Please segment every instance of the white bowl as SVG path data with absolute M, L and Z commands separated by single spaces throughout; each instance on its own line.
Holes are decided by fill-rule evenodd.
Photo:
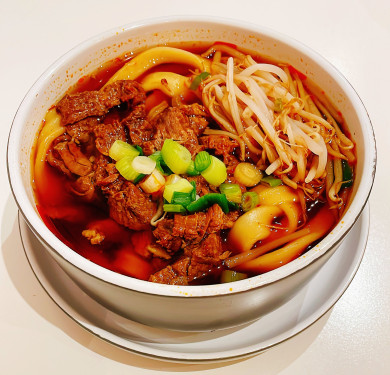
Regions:
M 336 250 L 361 213 L 368 199 L 374 178 L 376 159 L 375 139 L 368 115 L 359 97 L 347 81 L 330 63 L 307 47 L 288 37 L 267 29 L 230 20 L 211 19 L 204 17 L 172 17 L 131 24 L 102 34 L 79 45 L 57 60 L 37 81 L 26 95 L 15 117 L 10 134 L 7 153 L 9 179 L 15 199 L 24 218 L 37 237 L 66 273 L 87 293 L 108 308 L 132 320 L 153 326 L 178 330 L 210 330 L 230 327 L 254 320 L 284 303 L 303 287 Z M 128 277 L 103 268 L 78 255 L 58 239 L 45 225 L 37 212 L 31 182 L 31 154 L 38 130 L 48 108 L 57 102 L 68 88 L 77 82 L 80 77 L 92 72 L 102 63 L 130 51 L 165 43 L 175 43 L 184 41 L 196 41 L 203 42 L 226 41 L 270 57 L 275 60 L 290 63 L 326 92 L 328 97 L 342 113 L 356 145 L 357 159 L 356 173 L 351 204 L 340 222 L 319 244 L 299 258 L 284 266 L 268 273 L 230 284 L 198 286 L 176 286 L 157 284 Z

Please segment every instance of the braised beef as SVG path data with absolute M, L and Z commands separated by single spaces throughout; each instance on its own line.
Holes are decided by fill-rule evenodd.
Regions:
M 238 213 L 232 212 L 228 214 L 224 213 L 219 205 L 215 204 L 206 211 L 208 212 L 201 212 L 190 215 L 175 214 L 173 219 L 164 219 L 159 222 L 153 234 L 158 244 L 168 249 L 168 251 L 175 252 L 182 248 L 183 248 L 190 244 L 192 245 L 201 242 L 207 234 L 216 233 L 222 230 L 228 229 L 232 227 L 234 222 L 238 217 Z
M 168 252 L 175 252 L 181 249 L 182 242 L 181 238 L 174 236 L 172 232 L 174 224 L 173 219 L 163 219 L 157 224 L 156 229 L 152 232 L 156 240 L 156 243 L 162 246 L 168 250 Z
M 205 277 L 222 264 L 222 261 L 227 257 L 229 253 L 223 251 L 222 241 L 220 236 L 214 233 L 207 236 L 206 238 L 196 245 L 188 246 L 184 251 L 185 256 L 181 258 L 173 264 L 166 267 L 150 276 L 149 281 L 160 283 L 175 285 L 185 285 L 197 279 Z
M 90 202 L 94 201 L 98 199 L 96 190 L 95 188 L 94 173 L 90 173 L 89 175 L 79 177 L 78 179 L 71 184 L 71 191 L 75 194 L 79 196 L 84 198 L 86 201 L 90 201 Z
M 187 116 L 189 124 L 191 128 L 197 137 L 201 135 L 204 131 L 208 125 L 209 121 L 209 116 L 205 107 L 197 103 L 189 105 L 183 105 L 179 107 L 183 112 Z
M 47 161 L 50 165 L 66 175 L 70 178 L 72 178 L 72 174 L 71 172 L 67 167 L 58 152 L 59 151 L 56 151 L 54 147 L 59 143 L 63 142 L 67 142 L 71 140 L 69 136 L 65 134 L 58 137 L 53 141 L 52 145 L 47 154 L 46 159 Z
M 63 126 L 71 124 L 92 116 L 103 116 L 112 108 L 124 102 L 132 101 L 133 106 L 137 105 L 145 101 L 145 93 L 140 84 L 135 81 L 125 80 L 127 81 L 117 81 L 104 87 L 98 91 L 86 91 L 71 95 L 67 95 L 57 104 L 56 109 L 61 115 L 61 120 Z
M 120 224 L 134 230 L 139 230 L 148 229 L 150 226 L 150 222 L 157 210 L 157 206 L 155 202 L 150 199 L 149 195 L 145 193 L 138 187 L 129 181 L 126 181 L 121 184 L 119 191 L 105 190 L 108 197 L 108 204 L 110 217 Z
M 206 135 L 208 136 L 203 136 L 199 138 L 199 143 L 209 150 L 213 150 L 215 155 L 219 155 L 223 157 L 223 162 L 224 160 L 225 165 L 229 166 L 238 164 L 238 161 L 234 154 L 235 149 L 239 146 L 236 140 L 232 139 L 225 135 Z
M 200 145 L 199 145 L 197 136 L 203 132 L 208 123 L 205 110 L 202 110 L 203 107 L 197 104 L 193 104 L 188 106 L 174 107 L 168 107 L 163 111 L 152 121 L 153 135 L 151 139 L 143 143 L 143 148 L 146 155 L 148 155 L 162 148 L 165 139 L 173 139 L 181 143 L 190 151 L 193 156 L 204 148 Z
M 189 242 L 194 243 L 200 242 L 205 234 L 208 225 L 207 214 L 203 213 L 197 213 L 190 215 L 184 215 L 176 214 L 174 217 L 174 225 L 172 230 L 172 234 L 177 237 L 182 239 L 185 243 Z
M 66 131 L 71 137 L 74 141 L 81 143 L 88 143 L 93 139 L 93 135 L 94 127 L 99 123 L 98 119 L 94 117 L 90 117 L 77 122 L 66 127 Z
M 69 176 L 72 173 L 79 176 L 84 176 L 92 172 L 92 164 L 88 158 L 83 154 L 79 146 L 75 142 L 65 139 L 56 143 L 49 152 L 47 159 L 50 164 Z
M 122 124 L 128 128 L 130 137 L 132 144 L 143 146 L 143 142 L 151 140 L 154 133 L 155 127 L 151 124 L 150 124 L 146 118 L 145 104 L 140 105 L 136 106 L 133 110 L 126 118 L 122 120 Z
M 119 178 L 119 173 L 116 168 L 114 163 L 112 162 L 110 158 L 102 154 L 101 154 L 96 157 L 94 164 L 95 170 L 95 179 L 96 183 L 102 190 L 107 187 Z
M 189 264 L 190 259 L 189 257 L 185 257 L 170 265 L 169 265 L 159 271 L 155 273 L 150 276 L 149 281 L 157 283 L 175 285 L 188 285 L 188 279 L 187 272 Z
M 112 122 L 114 123 L 102 123 L 95 126 L 93 130 L 96 138 L 95 143 L 96 141 L 96 147 L 101 154 L 105 155 L 109 155 L 109 150 L 114 142 L 117 140 L 120 140 L 126 142 L 127 140 L 125 130 L 121 123 L 117 121 Z

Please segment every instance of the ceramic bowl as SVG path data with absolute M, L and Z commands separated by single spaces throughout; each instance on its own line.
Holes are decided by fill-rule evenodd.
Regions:
M 276 308 L 294 296 L 312 277 L 337 249 L 358 218 L 367 202 L 375 174 L 376 154 L 374 135 L 368 115 L 356 92 L 338 70 L 317 53 L 291 38 L 261 27 L 229 20 L 213 19 L 202 17 L 172 17 L 135 23 L 106 32 L 79 45 L 60 58 L 37 80 L 22 102 L 13 122 L 8 143 L 8 168 L 10 184 L 19 209 L 28 225 L 65 272 L 89 295 L 107 308 L 127 318 L 147 325 L 176 330 L 212 330 L 235 326 L 252 321 Z M 331 101 L 343 114 L 352 137 L 356 143 L 357 158 L 356 175 L 351 202 L 341 221 L 319 244 L 299 258 L 286 265 L 268 273 L 230 284 L 198 286 L 174 286 L 157 284 L 128 277 L 103 268 L 78 255 L 58 239 L 45 225 L 37 212 L 32 186 L 31 154 L 39 128 L 47 110 L 61 98 L 65 91 L 81 77 L 93 71 L 101 64 L 127 52 L 166 43 L 176 43 L 185 41 L 196 41 L 203 42 L 226 41 L 269 57 L 277 61 L 287 62 L 306 75 L 308 79 L 324 90 Z

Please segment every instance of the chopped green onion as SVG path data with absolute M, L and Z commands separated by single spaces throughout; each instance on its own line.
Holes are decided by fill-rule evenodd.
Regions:
M 237 165 L 234 171 L 234 176 L 238 183 L 247 187 L 249 187 L 257 185 L 261 180 L 263 176 L 262 172 L 254 165 L 250 163 L 244 162 L 242 162 Z
M 281 98 L 277 98 L 274 103 L 274 111 L 277 112 L 282 112 L 283 108 L 283 102 Z
M 232 202 L 228 200 L 228 205 L 229 211 L 234 211 L 239 209 L 240 208 L 239 204 L 238 204 L 234 202 Z
M 259 202 L 259 197 L 257 193 L 255 192 L 245 192 L 242 197 L 242 210 L 246 212 L 256 207 Z
M 140 183 L 140 186 L 144 192 L 149 193 L 154 193 L 160 190 L 165 184 L 165 177 L 156 169 Z
M 206 79 L 210 74 L 210 73 L 205 71 L 201 73 L 194 78 L 190 86 L 191 91 L 192 90 L 196 90 L 198 88 L 202 81 Z
M 165 204 L 163 205 L 163 209 L 165 212 L 180 213 L 185 213 L 186 211 L 185 207 L 179 204 Z
M 221 283 L 227 283 L 242 280 L 247 278 L 248 277 L 246 274 L 231 270 L 223 270 L 221 274 Z
M 135 178 L 133 182 L 135 184 L 139 183 L 146 175 L 147 174 L 139 174 L 138 177 Z
M 353 172 L 351 167 L 347 161 L 342 159 L 341 161 L 342 163 L 343 185 L 342 183 L 341 188 L 351 187 L 353 183 Z
M 175 182 L 176 183 L 168 184 L 166 185 L 164 190 L 163 197 L 170 203 L 171 203 L 174 192 L 179 191 L 177 192 L 190 193 L 193 189 L 193 185 L 187 180 L 183 178 L 179 178 L 181 179 Z
M 206 169 L 210 166 L 211 162 L 211 158 L 210 154 L 206 151 L 201 151 L 196 155 L 194 163 L 195 165 L 195 169 L 200 172 L 204 171 Z
M 161 152 L 162 151 L 157 151 L 150 155 L 149 154 L 149 158 L 156 161 L 156 168 L 161 174 L 166 175 L 171 175 L 172 173 L 172 171 L 168 168 L 163 160 L 163 158 Z
M 139 155 L 141 153 L 136 148 L 125 142 L 120 140 L 116 140 L 112 145 L 109 150 L 109 155 L 113 160 L 118 161 L 123 158 L 126 157 L 131 157 L 133 158 Z
M 261 182 L 267 183 L 269 186 L 274 187 L 278 186 L 282 184 L 282 181 L 280 179 L 276 178 L 271 175 L 269 176 L 265 176 L 267 177 L 262 178 Z
M 162 158 L 161 151 L 156 151 L 152 154 L 148 156 L 151 158 L 151 159 L 156 161 L 157 162 L 162 160 Z
M 191 160 L 191 162 L 186 172 L 187 175 L 191 176 L 195 176 L 200 175 L 200 172 L 195 168 L 195 164 L 194 161 Z
M 166 180 L 166 185 L 174 184 L 175 183 L 181 180 L 183 178 L 176 174 L 172 174 L 168 176 Z
M 142 156 L 144 155 L 142 148 L 138 145 L 133 146 L 139 151 L 139 155 Z
M 186 207 L 193 201 L 191 192 L 189 193 L 185 193 L 177 191 L 175 191 L 172 196 L 171 204 L 179 204 L 185 207 Z
M 183 146 L 171 139 L 165 139 L 164 143 L 161 151 L 163 159 L 166 164 L 174 173 L 179 174 L 185 174 L 191 162 L 191 153 Z
M 228 213 L 229 212 L 229 208 L 228 201 L 225 195 L 223 194 L 214 193 L 210 193 L 201 197 L 197 200 L 191 203 L 186 207 L 189 212 L 191 213 L 201 211 L 215 204 L 218 204 L 222 209 L 224 213 Z
M 194 181 L 192 181 L 190 182 L 193 187 L 193 190 L 191 192 L 191 200 L 194 201 L 196 200 L 196 182 Z
M 238 184 L 224 183 L 219 186 L 219 188 L 221 193 L 225 194 L 229 202 L 241 203 L 242 193 L 242 192 L 239 185 Z
M 116 168 L 121 175 L 127 180 L 134 182 L 140 175 L 140 173 L 134 170 L 132 164 L 134 157 L 129 156 L 125 156 L 115 163 Z
M 132 165 L 135 171 L 136 171 L 143 174 L 151 174 L 155 168 L 156 166 L 156 161 L 146 156 L 138 156 L 133 159 Z
M 209 167 L 200 174 L 205 178 L 208 183 L 215 186 L 219 186 L 221 184 L 226 180 L 227 176 L 227 170 L 225 165 L 222 161 L 217 158 L 213 156 L 211 156 L 211 163 Z

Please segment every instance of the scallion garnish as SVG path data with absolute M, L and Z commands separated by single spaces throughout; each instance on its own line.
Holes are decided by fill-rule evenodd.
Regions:
M 162 151 L 157 151 L 150 155 L 149 154 L 149 158 L 156 161 L 156 169 L 163 175 L 167 176 L 172 174 L 172 171 L 168 168 L 163 160 L 163 158 L 161 152 Z
M 180 178 L 179 180 L 174 183 L 166 185 L 164 190 L 163 197 L 171 204 L 174 192 L 178 192 L 189 193 L 193 190 L 193 185 L 187 180 L 183 178 Z
M 191 154 L 188 149 L 171 139 L 165 139 L 161 152 L 163 159 L 166 164 L 174 173 L 179 174 L 185 174 L 191 162 Z
M 171 203 L 174 204 L 179 204 L 183 206 L 184 207 L 186 207 L 193 201 L 191 192 L 189 193 L 187 193 L 176 191 L 174 192 L 173 193 Z
M 274 187 L 278 186 L 282 184 L 282 181 L 280 179 L 276 178 L 271 175 L 269 176 L 267 176 L 261 179 L 262 184 L 263 182 L 267 184 L 272 187 Z
M 142 156 L 144 155 L 143 150 L 141 147 L 142 146 L 136 145 L 133 147 L 135 148 L 139 151 L 139 155 Z
M 137 156 L 133 159 L 132 164 L 133 169 L 139 173 L 146 174 L 151 174 L 155 168 L 156 166 L 156 161 L 146 156 Z
M 242 196 L 242 208 L 244 212 L 246 212 L 256 207 L 259 202 L 259 197 L 257 193 L 255 192 L 245 192 Z
M 201 73 L 194 78 L 190 86 L 191 91 L 192 90 L 196 90 L 198 88 L 202 81 L 206 79 L 210 74 L 210 73 L 205 71 Z
M 200 172 L 202 172 L 210 166 L 211 162 L 211 158 L 210 154 L 206 151 L 201 151 L 196 155 L 194 163 L 195 169 Z
M 342 162 L 342 166 L 343 182 L 341 186 L 341 188 L 351 187 L 353 183 L 353 172 L 351 167 L 347 161 L 342 159 L 341 162 Z
M 201 197 L 197 200 L 191 203 L 186 207 L 187 209 L 190 213 L 202 211 L 207 208 L 215 204 L 218 204 L 222 209 L 224 213 L 228 213 L 229 212 L 229 208 L 228 201 L 225 195 L 223 194 L 214 193 L 210 193 Z
M 131 157 L 133 158 L 139 155 L 140 155 L 140 151 L 135 147 L 125 142 L 120 140 L 116 140 L 112 145 L 109 150 L 109 155 L 113 160 L 118 161 L 123 158 L 126 157 Z
M 134 184 L 136 184 L 140 182 L 146 175 L 147 174 L 139 174 L 133 181 Z
M 224 183 L 219 186 L 219 188 L 221 193 L 225 194 L 225 195 L 230 202 L 241 203 L 242 193 L 242 192 L 239 185 L 237 184 L 228 183 Z
M 133 182 L 137 179 L 138 179 L 141 174 L 139 172 L 135 171 L 132 165 L 132 164 L 134 157 L 128 156 L 126 156 L 117 161 L 115 165 L 118 171 L 125 179 Z
M 163 207 L 163 211 L 167 212 L 178 213 L 186 213 L 186 208 L 179 204 L 164 204 Z
M 227 169 L 224 163 L 220 160 L 214 156 L 210 156 L 211 158 L 211 162 L 208 168 L 204 170 L 201 174 L 206 180 L 208 183 L 214 186 L 218 186 L 224 182 L 227 178 Z
M 191 162 L 186 172 L 187 175 L 191 176 L 195 176 L 200 175 L 200 171 L 199 171 L 195 168 L 195 164 L 194 161 L 191 160 Z
M 194 201 L 196 200 L 196 182 L 194 181 L 192 181 L 190 182 L 193 187 L 193 190 L 191 192 L 191 200 Z
M 263 175 L 260 169 L 259 169 L 254 165 L 250 163 L 246 162 L 242 162 L 237 165 L 234 171 L 234 176 L 238 183 L 247 187 L 251 187 L 257 185 L 261 180 Z

